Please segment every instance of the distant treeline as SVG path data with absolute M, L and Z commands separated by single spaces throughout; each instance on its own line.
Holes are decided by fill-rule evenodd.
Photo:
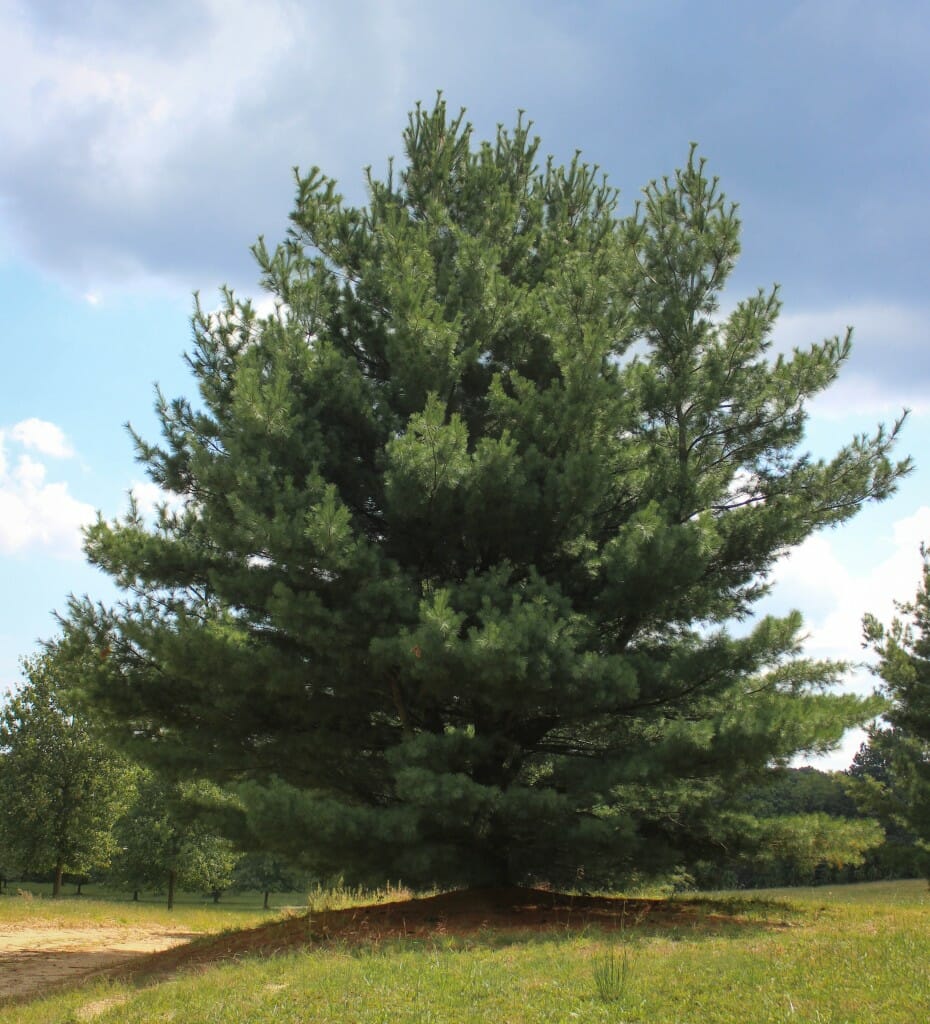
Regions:
M 696 887 L 706 889 L 757 888 L 849 883 L 915 877 L 926 872 L 925 857 L 914 835 L 891 819 L 882 822 L 884 840 L 865 852 L 862 864 L 838 863 L 829 859 L 816 860 L 816 836 L 812 835 L 808 844 L 797 839 L 791 848 L 770 848 L 765 856 L 743 857 L 737 852 L 730 857 L 725 850 L 717 862 L 699 861 L 689 866 L 689 873 Z M 884 780 L 886 766 L 868 743 L 863 745 L 848 771 L 826 772 L 810 767 L 784 769 L 775 782 L 747 791 L 744 804 L 748 813 L 759 818 L 796 820 L 796 816 L 807 815 L 847 821 L 853 829 L 857 823 L 875 822 L 863 797 L 866 780 Z

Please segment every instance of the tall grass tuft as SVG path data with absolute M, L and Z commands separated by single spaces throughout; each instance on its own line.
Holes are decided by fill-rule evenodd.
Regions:
M 611 946 L 594 960 L 593 976 L 598 998 L 605 1003 L 619 1003 L 627 1001 L 629 994 L 629 985 L 631 977 L 631 968 L 628 949 L 624 948 L 619 953 L 615 946 Z

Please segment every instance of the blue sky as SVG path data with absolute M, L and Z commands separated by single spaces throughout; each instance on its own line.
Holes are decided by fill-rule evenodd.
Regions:
M 362 167 L 381 169 L 398 148 L 408 109 L 442 89 L 453 107 L 464 106 L 482 137 L 524 108 L 542 138 L 542 150 L 564 161 L 577 149 L 607 172 L 629 210 L 643 184 L 681 165 L 694 139 L 744 218 L 743 252 L 727 301 L 779 281 L 785 306 L 774 344 L 788 348 L 856 327 L 856 349 L 841 381 L 812 408 L 808 444 L 819 455 L 911 407 L 901 446 L 918 464 L 895 498 L 838 530 L 815 536 L 781 565 L 767 609 L 801 608 L 809 622 L 811 653 L 860 658 L 859 620 L 866 609 L 889 618 L 894 597 L 912 597 L 919 577 L 918 543 L 930 539 L 930 469 L 923 463 L 930 436 L 930 209 L 925 192 L 930 162 L 930 10 L 921 2 L 777 2 L 765 5 L 707 2 L 361 2 L 190 0 L 131 6 L 119 0 L 0 0 L 0 90 L 6 99 L 0 111 L 0 347 L 0 686 L 17 680 L 17 659 L 54 632 L 53 609 L 62 609 L 69 591 L 111 598 L 109 584 L 81 560 L 79 527 L 100 510 L 109 518 L 125 508 L 127 491 L 152 498 L 123 423 L 154 437 L 153 384 L 174 395 L 193 391 L 183 362 L 193 290 L 209 301 L 223 282 L 257 295 L 249 246 L 261 232 L 274 241 L 286 230 L 295 166 L 321 165 L 354 201 L 363 200 Z M 845 767 L 859 739 L 851 736 L 829 765 Z M 848 685 L 872 685 L 861 672 Z

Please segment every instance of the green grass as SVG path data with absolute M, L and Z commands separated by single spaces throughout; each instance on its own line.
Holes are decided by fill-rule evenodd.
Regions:
M 0 927 L 7 928 L 20 924 L 40 925 L 48 927 L 113 926 L 127 927 L 153 925 L 170 926 L 205 934 L 256 925 L 280 915 L 289 906 L 302 910 L 306 907 L 306 894 L 289 894 L 287 903 L 282 902 L 268 911 L 262 911 L 262 894 L 244 894 L 252 898 L 214 905 L 207 899 L 180 899 L 172 911 L 168 911 L 164 898 L 153 898 L 133 902 L 124 897 L 116 898 L 104 895 L 68 896 L 53 900 L 43 892 L 25 897 L 14 895 L 0 897 Z
M 744 895 L 749 898 L 775 898 L 802 903 L 839 903 L 843 904 L 896 905 L 930 908 L 930 887 L 925 879 L 908 879 L 906 880 L 862 883 L 851 885 L 820 886 L 801 888 L 785 888 L 747 891 Z
M 165 894 L 143 893 L 137 903 L 124 892 L 86 884 L 80 897 L 75 894 L 73 887 L 67 887 L 61 898 L 51 899 L 51 884 L 13 884 L 0 899 L 0 928 L 25 923 L 60 927 L 95 926 L 126 926 L 152 924 L 180 927 L 205 934 L 257 925 L 289 912 L 305 912 L 308 906 L 317 911 L 410 897 L 409 891 L 390 887 L 373 892 L 345 888 L 325 889 L 318 887 L 307 892 L 272 893 L 269 902 L 269 910 L 263 910 L 263 893 L 255 891 L 225 893 L 217 905 L 210 896 L 193 893 L 177 893 L 173 911 L 167 910 Z
M 104 1024 L 163 1021 L 268 1024 L 303 1024 L 310 1021 L 352 1024 L 467 1024 L 490 1021 L 523 1024 L 598 1022 L 664 1024 L 905 1024 L 930 1017 L 930 902 L 924 882 L 903 882 L 844 887 L 716 895 L 712 910 L 741 909 L 744 925 L 724 928 L 626 929 L 621 936 L 592 933 L 536 936 L 487 933 L 478 938 L 414 943 L 395 942 L 366 948 L 332 947 L 270 960 L 251 960 L 168 981 L 142 990 L 120 985 L 98 985 L 0 1011 L 0 1024 L 47 1024 L 91 1019 Z

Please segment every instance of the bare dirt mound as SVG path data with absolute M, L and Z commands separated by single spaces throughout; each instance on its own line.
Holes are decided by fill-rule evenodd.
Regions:
M 715 913 L 713 907 L 701 903 L 566 895 L 544 890 L 516 888 L 462 890 L 428 897 L 305 914 L 252 929 L 231 933 L 166 950 L 136 962 L 118 972 L 120 977 L 131 977 L 138 981 L 154 980 L 182 969 L 203 967 L 252 955 L 263 956 L 333 943 L 366 944 L 400 939 L 417 940 L 455 938 L 480 940 L 483 934 L 556 933 L 578 932 L 590 927 L 603 932 L 647 926 L 663 929 L 686 926 L 696 929 L 745 924 L 731 912 Z
M 729 908 L 701 902 L 573 896 L 535 889 L 505 888 L 457 891 L 436 896 L 304 914 L 254 928 L 189 941 L 190 935 L 159 928 L 130 935 L 131 929 L 77 929 L 47 933 L 41 941 L 18 931 L 16 948 L 0 946 L 0 1001 L 28 999 L 99 976 L 146 984 L 163 980 L 181 970 L 199 969 L 253 955 L 265 956 L 332 943 L 367 944 L 399 939 L 422 940 L 453 938 L 478 941 L 492 933 L 518 938 L 522 934 L 574 933 L 590 928 L 601 931 L 640 928 L 708 930 L 747 924 Z

